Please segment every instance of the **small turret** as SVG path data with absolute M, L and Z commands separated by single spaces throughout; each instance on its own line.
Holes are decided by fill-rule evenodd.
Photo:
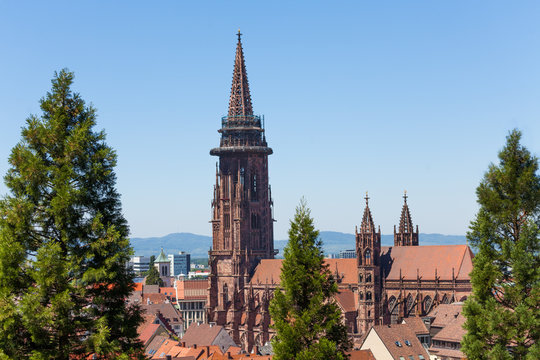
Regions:
M 403 196 L 404 200 L 404 204 L 402 209 L 399 226 L 399 230 L 400 231 L 396 232 L 396 226 L 394 226 L 394 246 L 418 246 L 418 225 L 415 233 L 409 208 L 407 202 L 407 192 L 405 191 Z

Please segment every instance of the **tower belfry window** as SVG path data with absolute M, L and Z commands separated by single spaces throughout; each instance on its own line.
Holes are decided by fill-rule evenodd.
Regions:
M 369 249 L 365 251 L 365 256 L 364 254 L 365 260 L 365 264 L 367 265 L 371 264 L 371 252 Z

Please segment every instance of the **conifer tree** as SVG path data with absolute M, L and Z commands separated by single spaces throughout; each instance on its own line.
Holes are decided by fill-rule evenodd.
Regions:
M 52 90 L 40 101 L 42 116 L 30 116 L 22 130 L 22 139 L 12 150 L 9 160 L 10 167 L 4 180 L 10 192 L 0 202 L 0 357 L 15 359 L 62 359 L 85 358 L 90 354 L 95 354 L 97 359 L 123 359 L 139 357 L 141 346 L 137 338 L 137 327 L 141 320 L 140 308 L 126 305 L 126 299 L 134 288 L 132 272 L 125 266 L 131 252 L 128 236 L 128 226 L 121 213 L 120 197 L 115 188 L 116 153 L 106 145 L 104 131 L 94 132 L 96 112 L 69 88 L 73 81 L 73 74 L 65 69 L 56 74 L 52 82 Z
M 499 165 L 491 164 L 476 191 L 480 208 L 467 236 L 470 243 L 477 251 L 471 276 L 473 295 L 465 302 L 464 311 L 466 318 L 465 328 L 467 332 L 462 342 L 462 349 L 469 359 L 540 359 L 540 353 L 540 241 L 539 236 L 540 214 L 540 178 L 538 174 L 538 160 L 524 147 L 520 144 L 521 132 L 514 130 L 508 135 L 506 145 L 499 154 Z
M 272 341 L 275 360 L 296 359 L 300 360 L 329 359 L 346 359 L 344 352 L 350 347 L 345 326 L 341 323 L 341 312 L 335 302 L 333 297 L 338 291 L 337 285 L 333 279 L 327 265 L 324 264 L 322 246 L 318 231 L 314 227 L 313 220 L 303 198 L 290 225 L 288 243 L 284 250 L 284 260 L 282 264 L 280 287 L 275 290 L 274 297 L 270 304 L 270 315 L 273 320 L 276 334 Z
M 164 287 L 164 283 L 160 276 L 159 272 L 155 266 L 151 265 L 146 275 L 145 284 L 148 285 L 157 285 L 161 287 Z

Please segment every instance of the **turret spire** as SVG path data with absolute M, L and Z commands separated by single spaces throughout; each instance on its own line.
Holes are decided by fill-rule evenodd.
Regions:
M 369 199 L 367 191 L 364 199 L 366 200 L 366 205 L 360 229 L 361 234 L 362 233 L 368 233 L 375 232 L 375 227 L 369 207 Z
M 412 220 L 407 202 L 407 193 L 405 189 L 403 197 L 404 198 L 404 202 L 400 219 L 399 230 L 400 233 L 408 233 L 413 231 L 413 227 Z
M 240 29 L 237 34 L 238 38 L 233 75 L 228 114 L 229 117 L 234 116 L 240 116 L 253 115 L 253 112 L 247 75 L 241 39 Z
M 418 246 L 418 225 L 415 232 L 414 230 L 411 216 L 407 201 L 408 196 L 405 190 L 403 195 L 404 201 L 401 214 L 398 231 L 396 233 L 396 228 L 394 225 L 394 246 Z

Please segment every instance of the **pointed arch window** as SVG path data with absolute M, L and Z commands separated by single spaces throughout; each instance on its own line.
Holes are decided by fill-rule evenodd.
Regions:
M 396 298 L 393 295 L 390 299 L 388 307 L 391 315 L 391 324 L 397 324 L 399 317 L 399 307 L 398 307 Z
M 367 293 L 366 291 L 366 301 L 368 301 L 372 300 L 372 293 L 368 291 Z
M 432 303 L 432 298 L 430 296 L 426 296 L 424 299 L 423 304 L 423 309 L 425 314 L 426 314 L 430 311 Z
M 368 273 L 367 275 L 366 273 L 366 283 L 371 283 L 372 281 L 372 275 Z
M 443 297 L 442 301 L 440 301 L 444 304 L 449 304 L 450 302 L 448 296 L 445 294 Z
M 367 249 L 364 254 L 364 258 L 365 262 L 366 265 L 370 265 L 371 263 L 371 253 L 370 249 Z
M 414 300 L 411 294 L 410 293 L 407 297 L 406 304 L 407 308 L 407 312 L 410 312 L 412 309 L 414 305 Z
M 358 279 L 359 283 L 362 283 L 363 281 L 363 275 L 361 274 L 359 274 Z
M 228 298 L 228 288 L 227 284 L 224 284 L 223 287 L 223 295 L 224 305 L 227 305 L 225 304 L 229 301 Z

